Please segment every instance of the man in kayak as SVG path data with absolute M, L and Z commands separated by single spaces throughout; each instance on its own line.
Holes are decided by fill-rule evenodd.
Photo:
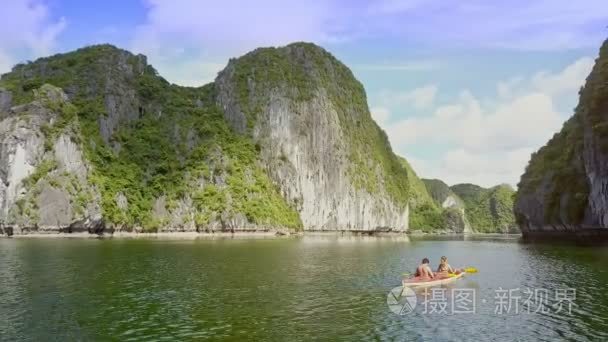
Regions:
M 418 266 L 416 270 L 415 277 L 428 278 L 432 279 L 434 278 L 434 274 L 431 269 L 429 265 L 429 259 L 425 257 L 422 261 L 422 264 Z

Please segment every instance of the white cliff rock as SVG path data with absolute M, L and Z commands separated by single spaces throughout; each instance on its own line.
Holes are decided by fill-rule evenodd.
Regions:
M 258 113 L 251 133 L 254 139 L 261 147 L 261 157 L 271 177 L 280 188 L 282 193 L 298 210 L 305 230 L 385 230 L 406 231 L 408 227 L 408 207 L 406 203 L 397 203 L 382 185 L 373 193 L 354 184 L 352 174 L 363 170 L 354 170 L 350 153 L 351 135 L 356 133 L 344 131 L 345 120 L 357 121 L 356 115 L 370 116 L 366 108 L 349 108 L 351 117 L 340 117 L 336 105 L 323 86 L 316 87 L 310 99 L 294 100 L 290 95 L 291 90 L 287 88 L 264 89 L 252 79 L 248 85 L 250 98 L 268 98 Z M 234 77 L 237 60 L 232 62 L 218 77 L 216 81 L 219 89 L 218 102 L 225 112 L 227 120 L 237 132 L 246 133 L 247 117 L 243 112 L 239 103 Z M 296 59 L 307 54 L 306 47 L 298 46 L 287 46 L 287 58 L 294 58 L 289 63 L 301 63 Z M 383 184 L 383 177 L 389 177 L 377 169 L 372 169 L 372 177 L 377 177 L 379 184 Z M 405 175 L 402 182 L 408 182 Z M 305 57 L 303 63 L 308 63 Z
M 1 88 L 0 89 L 0 120 L 2 117 L 2 113 L 8 113 L 12 105 L 12 94 L 8 90 Z
M 87 184 L 87 167 L 79 146 L 74 143 L 68 133 L 61 134 L 54 142 L 50 151 L 46 151 L 45 141 L 53 138 L 45 135 L 43 127 L 51 127 L 62 113 L 56 111 L 56 106 L 50 106 L 49 102 L 59 106 L 67 104 L 67 97 L 60 89 L 46 85 L 41 88 L 34 102 L 11 109 L 0 123 L 0 221 L 5 225 L 14 226 L 16 234 L 23 230 L 56 231 L 69 226 L 74 222 L 91 217 L 100 218 L 100 208 L 94 201 L 85 204 L 84 208 L 77 207 L 75 198 L 83 192 L 92 191 Z
M 43 112 L 37 103 L 28 107 L 22 106 L 14 112 L 6 114 L 11 115 L 0 122 L 0 193 L 0 220 L 7 223 L 9 211 L 18 199 L 23 195 L 24 189 L 22 181 L 32 173 L 40 161 L 44 151 L 43 149 L 44 139 L 39 130 L 40 126 L 48 121 L 49 117 L 42 115 L 27 115 L 28 110 L 38 113 Z
M 325 95 L 320 92 L 309 102 L 296 104 L 277 94 L 272 95 L 269 107 L 261 116 L 254 130 L 254 139 L 263 143 L 262 157 L 269 167 L 268 171 L 279 185 L 284 195 L 292 202 L 297 203 L 304 227 L 309 230 L 367 230 L 386 229 L 407 230 L 408 218 L 407 208 L 399 207 L 391 201 L 386 193 L 371 195 L 367 191 L 355 188 L 349 178 L 349 163 L 346 143 L 337 113 Z M 308 132 L 302 132 L 302 127 L 308 127 Z

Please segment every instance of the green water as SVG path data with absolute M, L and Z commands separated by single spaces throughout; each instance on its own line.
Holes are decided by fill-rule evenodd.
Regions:
M 121 340 L 198 340 L 202 339 L 263 340 L 444 340 L 491 340 L 495 341 L 534 340 L 608 340 L 607 249 L 523 244 L 514 239 L 409 240 L 402 238 L 349 238 L 305 236 L 299 238 L 218 240 L 0 239 L 0 340 Z M 386 303 L 388 291 L 399 284 L 401 273 L 414 267 L 422 257 L 429 256 L 435 265 L 440 255 L 447 255 L 452 265 L 475 265 L 481 272 L 457 281 L 446 289 L 475 289 L 476 313 L 462 314 L 424 313 L 420 304 L 412 313 L 402 316 L 392 313 Z M 497 314 L 495 295 L 498 288 L 507 289 L 522 288 L 575 288 L 577 297 L 571 312 Z

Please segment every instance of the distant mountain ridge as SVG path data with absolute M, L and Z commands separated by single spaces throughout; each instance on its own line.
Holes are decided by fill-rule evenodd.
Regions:
M 460 233 L 518 233 L 519 231 L 515 223 L 515 218 L 512 210 L 514 191 L 509 185 L 500 185 L 488 189 L 472 184 L 458 184 L 451 187 L 439 179 L 420 179 L 404 158 L 402 162 L 408 173 L 410 188 L 410 229 L 430 232 L 437 231 Z
M 449 188 L 464 202 L 465 213 L 468 220 L 475 231 L 485 233 L 520 233 L 516 224 L 513 209 L 513 204 L 516 191 L 509 185 L 503 184 L 489 188 L 485 188 L 472 184 L 457 184 Z
M 433 199 L 444 208 L 448 208 L 450 207 L 460 209 L 464 208 L 464 203 L 460 197 L 454 193 L 450 187 L 445 183 L 438 179 L 422 179 L 428 191 Z

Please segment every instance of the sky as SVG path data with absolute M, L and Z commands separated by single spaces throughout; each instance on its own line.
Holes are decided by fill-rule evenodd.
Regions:
M 108 43 L 146 55 L 163 77 L 177 84 L 198 86 L 212 81 L 229 59 L 261 46 L 280 46 L 296 41 L 313 42 L 325 48 L 350 67 L 365 87 L 372 116 L 386 132 L 395 152 L 407 158 L 421 177 L 442 179 L 450 185 L 465 182 L 488 186 L 504 183 L 516 185 L 532 153 L 542 146 L 574 112 L 579 90 L 592 67 L 600 46 L 608 34 L 608 0 L 516 0 L 508 1 L 466 0 L 451 1 L 445 0 L 312 0 L 306 1 L 276 0 L 239 1 L 175 0 L 117 0 L 95 1 L 65 0 L 0 0 L 0 73 L 7 72 L 16 63 L 93 44 Z

